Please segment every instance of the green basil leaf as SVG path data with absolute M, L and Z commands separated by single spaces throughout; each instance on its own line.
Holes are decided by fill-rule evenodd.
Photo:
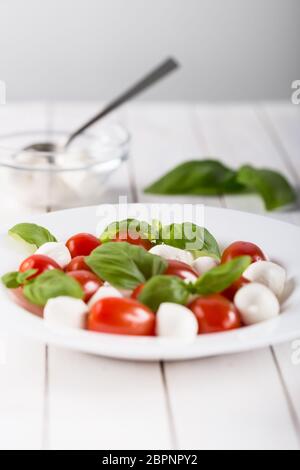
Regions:
M 39 306 L 45 306 L 49 299 L 61 296 L 66 296 L 83 299 L 84 293 L 80 284 L 70 276 L 59 270 L 48 270 L 24 286 L 24 296 L 32 303 Z
M 226 193 L 231 194 L 244 192 L 244 186 L 237 182 L 236 177 L 236 172 L 230 169 L 221 163 L 215 160 L 197 160 L 187 162 L 178 166 L 160 179 L 145 189 L 146 193 L 154 194 L 171 195 L 220 195 Z
M 216 240 L 208 230 L 195 224 L 188 222 L 180 224 L 173 224 L 162 228 L 161 240 L 157 243 L 163 243 L 177 248 L 194 252 L 195 256 L 211 256 L 217 259 L 221 257 L 219 246 Z
M 296 202 L 296 193 L 284 176 L 277 172 L 266 169 L 256 169 L 250 166 L 243 166 L 238 172 L 237 178 L 238 182 L 259 194 L 263 199 L 267 210 L 271 211 L 292 203 Z
M 11 289 L 18 288 L 20 285 L 19 281 L 18 283 L 18 278 L 19 272 L 12 272 L 5 274 L 1 279 L 3 284 L 8 288 Z
M 28 279 L 35 274 L 36 274 L 37 270 L 36 269 L 32 269 L 23 273 L 17 272 L 12 272 L 8 273 L 1 278 L 2 282 L 7 288 L 12 289 L 17 288 L 25 284 Z
M 56 238 L 46 229 L 42 227 L 35 224 L 27 223 L 22 223 L 17 225 L 16 225 L 9 230 L 9 234 L 15 238 L 20 239 L 25 242 L 38 248 L 48 242 L 57 242 Z
M 104 244 L 92 252 L 90 256 L 86 258 L 86 262 L 91 269 L 102 279 L 108 282 L 115 287 L 128 290 L 134 289 L 139 285 L 145 282 L 153 276 L 165 272 L 167 268 L 167 262 L 162 258 L 147 252 L 144 248 L 124 242 L 109 242 Z
M 146 283 L 138 297 L 138 300 L 145 305 L 149 307 L 152 311 L 156 312 L 158 309 L 161 303 L 170 302 L 185 305 L 188 301 L 189 294 L 189 290 L 187 286 L 179 277 L 163 275 L 159 275 L 152 278 Z
M 116 239 L 117 235 L 121 232 L 126 234 L 129 233 L 133 238 L 137 236 L 146 239 L 151 239 L 151 226 L 147 222 L 141 221 L 134 219 L 127 219 L 125 220 L 111 223 L 104 231 L 100 237 L 101 242 L 105 243 Z M 126 241 L 125 237 L 123 241 Z
M 25 284 L 27 281 L 30 282 L 30 278 L 36 274 L 38 272 L 37 269 L 30 269 L 23 273 L 18 273 L 17 280 L 21 286 L 22 285 Z
M 222 292 L 233 284 L 237 280 L 241 277 L 247 268 L 252 262 L 251 257 L 247 256 L 241 256 L 230 261 L 224 264 L 219 265 L 206 273 L 196 281 L 193 288 L 195 293 L 202 295 L 209 295 Z

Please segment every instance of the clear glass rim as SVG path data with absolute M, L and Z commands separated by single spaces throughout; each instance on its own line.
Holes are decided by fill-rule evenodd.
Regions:
M 34 166 L 26 166 L 19 163 L 13 163 L 13 161 L 2 161 L 2 157 L 0 155 L 0 167 L 8 168 L 19 171 L 59 173 L 66 172 L 76 172 L 91 169 L 96 166 L 105 166 L 117 161 L 126 161 L 128 157 L 128 146 L 131 141 L 131 134 L 123 125 L 116 123 L 108 127 L 107 129 L 118 128 L 124 133 L 124 137 L 114 144 L 105 146 L 106 149 L 113 150 L 117 150 L 121 151 L 120 155 L 116 157 L 109 157 L 105 159 L 97 159 L 81 166 L 75 167 L 73 166 L 61 168 L 57 167 L 37 168 Z M 10 154 L 10 160 L 14 154 L 21 150 L 15 145 L 8 146 L 3 143 L 3 140 L 11 139 L 21 137 L 37 136 L 40 134 L 43 138 L 52 142 L 54 141 L 54 136 L 66 137 L 70 135 L 70 131 L 53 129 L 54 130 L 49 131 L 41 129 L 30 129 L 32 130 L 19 131 L 3 134 L 0 135 L 0 151 Z M 54 157 L 59 155 L 62 153 L 55 151 L 51 152 L 39 151 L 34 151 L 36 156 L 46 160 L 50 157 Z M 90 133 L 85 133 L 81 136 L 92 142 L 96 142 L 100 140 L 101 136 Z M 72 154 L 70 152 L 70 158 L 72 158 Z

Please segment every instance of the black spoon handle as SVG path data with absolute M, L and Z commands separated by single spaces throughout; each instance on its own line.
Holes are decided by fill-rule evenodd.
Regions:
M 160 80 L 179 67 L 179 63 L 173 59 L 171 57 L 129 89 L 105 107 L 100 113 L 95 116 L 73 133 L 71 135 L 65 145 L 67 148 L 71 142 L 80 134 L 88 128 L 123 104 L 139 94 Z

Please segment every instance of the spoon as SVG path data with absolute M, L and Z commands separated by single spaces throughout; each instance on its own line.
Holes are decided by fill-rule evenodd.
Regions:
M 52 152 L 66 150 L 73 140 L 80 135 L 87 129 L 97 122 L 122 105 L 159 81 L 173 71 L 174 71 L 180 66 L 178 62 L 171 58 L 169 58 L 138 82 L 112 101 L 101 111 L 69 136 L 68 140 L 62 146 L 49 142 L 44 142 L 32 144 L 24 148 L 25 151 L 48 152 Z

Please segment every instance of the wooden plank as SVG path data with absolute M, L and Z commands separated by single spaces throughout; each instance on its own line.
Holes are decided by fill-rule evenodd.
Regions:
M 49 349 L 48 406 L 49 426 L 47 430 L 47 447 L 51 449 L 116 449 L 169 448 L 171 444 L 168 419 L 165 404 L 165 392 L 159 363 L 148 364 L 116 361 L 51 347 Z M 52 109 L 53 126 L 59 128 L 63 125 L 68 129 L 75 126 L 95 111 L 94 105 L 59 104 Z M 110 202 L 117 202 L 119 194 L 131 196 L 128 174 L 125 167 L 114 179 L 116 187 L 110 195 Z
M 270 350 L 266 349 L 254 353 L 192 361 L 188 363 L 165 364 L 165 371 L 172 414 L 179 448 L 221 448 L 225 447 L 250 448 L 271 448 L 273 441 L 277 446 L 297 448 L 297 443 L 286 400 Z M 133 163 L 137 175 L 138 193 L 141 201 L 148 201 L 149 197 L 142 194 L 144 185 L 156 178 L 167 168 L 171 168 L 177 163 L 193 156 L 223 153 L 225 149 L 218 136 L 212 115 L 216 111 L 208 109 L 208 117 L 204 112 L 201 122 L 193 107 L 174 105 L 170 109 L 168 105 L 153 105 L 143 108 L 129 108 L 129 122 L 137 137 L 134 144 Z M 231 428 L 231 415 L 227 412 L 231 399 L 235 406 L 234 412 L 239 411 Z M 190 202 L 191 198 L 179 197 L 177 198 L 159 198 L 159 200 Z M 263 381 L 253 379 L 261 375 L 263 370 L 267 370 L 267 378 Z M 249 416 L 248 401 L 251 405 L 251 429 L 246 425 Z M 280 426 L 275 428 L 271 434 L 274 423 L 271 419 L 272 412 Z M 270 404 L 269 397 L 273 393 L 277 399 Z M 215 400 L 216 394 L 219 401 L 217 405 L 218 413 L 215 413 Z M 147 172 L 142 156 L 147 154 Z M 227 382 L 226 376 L 227 368 L 232 372 Z M 254 375 L 258 364 L 260 365 L 260 374 Z M 213 200 L 212 204 L 220 204 L 219 200 Z M 191 199 L 198 203 L 204 199 Z M 258 200 L 253 210 L 257 211 Z M 158 163 L 160 170 L 156 175 Z M 240 385 L 239 377 L 244 379 Z M 222 136 L 226 139 L 226 130 Z M 260 411 L 265 407 L 266 413 Z M 247 135 L 245 128 L 242 134 Z
M 30 340 L 16 337 L 14 333 L 1 331 L 0 342 L 1 347 L 0 372 L 0 449 L 42 449 L 43 437 L 44 399 L 45 367 L 45 346 Z M 0 107 L 0 134 L 13 133 L 21 130 L 38 129 L 46 129 L 46 109 L 43 104 L 34 103 L 23 105 L 8 105 Z M 13 199 L 13 188 L 8 192 L 6 185 L 7 178 L 5 172 L 1 171 L 1 196 L 0 217 L 6 222 L 13 221 L 17 216 L 22 216 L 26 219 L 26 213 L 38 213 L 39 211 L 33 211 L 23 207 L 19 202 Z

